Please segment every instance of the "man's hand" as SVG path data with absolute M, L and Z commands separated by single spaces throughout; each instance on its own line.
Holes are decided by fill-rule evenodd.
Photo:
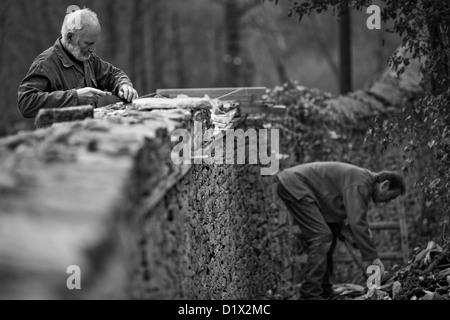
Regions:
M 95 105 L 100 97 L 108 95 L 112 95 L 110 94 L 112 93 L 103 91 L 90 87 L 86 87 L 84 88 L 78 89 L 76 90 L 78 97 L 78 101 L 79 105 L 86 105 L 90 104 L 91 105 Z
M 128 85 L 122 85 L 119 90 L 118 94 L 119 98 L 120 98 L 128 102 L 133 102 L 131 101 L 138 98 L 138 94 L 137 92 L 132 86 Z

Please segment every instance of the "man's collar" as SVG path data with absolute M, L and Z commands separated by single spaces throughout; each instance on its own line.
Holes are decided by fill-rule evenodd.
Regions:
M 60 59 L 62 62 L 63 66 L 67 68 L 71 67 L 75 65 L 73 61 L 71 61 L 71 60 L 63 49 L 61 41 L 62 37 L 59 37 L 56 41 L 54 45 L 55 51 L 57 55 Z
M 56 41 L 54 45 L 55 51 L 62 63 L 64 67 L 68 68 L 71 67 L 76 66 L 74 67 L 80 68 L 80 66 L 75 63 L 68 55 L 65 48 L 64 49 L 61 41 L 63 37 L 59 37 Z M 82 73 L 83 72 L 83 68 L 81 68 Z

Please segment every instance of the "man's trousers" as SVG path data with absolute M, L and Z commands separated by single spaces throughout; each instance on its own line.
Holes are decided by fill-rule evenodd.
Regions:
M 299 200 L 295 199 L 283 186 L 281 183 L 278 183 L 277 193 L 285 204 L 292 216 L 294 221 L 301 229 L 301 235 L 308 245 L 308 257 L 304 271 L 305 280 L 302 284 L 300 291 L 303 298 L 326 297 L 332 293 L 332 285 L 330 281 L 333 273 L 333 255 L 336 244 L 337 234 L 339 231 L 339 223 L 326 223 L 317 204 L 313 197 L 307 195 Z

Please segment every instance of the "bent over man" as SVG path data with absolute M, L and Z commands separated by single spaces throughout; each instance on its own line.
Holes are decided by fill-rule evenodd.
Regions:
M 41 108 L 61 108 L 87 104 L 96 105 L 100 97 L 113 94 L 125 101 L 130 102 L 138 97 L 137 93 L 128 77 L 123 71 L 100 59 L 95 53 L 96 45 L 100 37 L 101 29 L 97 15 L 89 9 L 81 9 L 66 15 L 61 30 L 61 35 L 51 47 L 36 57 L 27 74 L 19 86 L 18 95 L 18 108 L 24 118 L 35 118 Z
M 333 268 L 332 256 L 339 228 L 343 221 L 347 220 L 363 259 L 367 265 L 379 265 L 383 274 L 384 268 L 371 238 L 367 218 L 368 207 L 370 200 L 376 203 L 386 203 L 405 193 L 405 183 L 403 177 L 392 171 L 383 171 L 378 173 L 350 164 L 338 162 L 315 162 L 295 166 L 284 170 L 277 174 L 279 182 L 277 192 L 290 212 L 294 221 L 300 228 L 309 249 L 309 254 L 305 268 L 305 280 L 302 285 L 300 291 L 302 298 L 311 299 L 327 297 L 332 293 L 332 286 L 330 280 Z

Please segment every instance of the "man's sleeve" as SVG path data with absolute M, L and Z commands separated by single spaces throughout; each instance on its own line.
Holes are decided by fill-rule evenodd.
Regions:
M 40 109 L 45 108 L 60 108 L 74 106 L 78 105 L 78 96 L 76 90 L 74 89 L 63 91 L 51 91 L 51 82 L 49 77 L 45 70 L 39 64 L 32 66 L 20 85 L 18 91 L 18 109 L 24 118 L 32 118 L 36 117 Z
M 106 90 L 112 93 L 117 96 L 119 89 L 122 85 L 126 84 L 132 87 L 134 86 L 131 81 L 125 72 L 109 63 L 104 61 L 95 55 L 94 58 L 94 69 L 95 77 L 97 82 L 98 88 L 102 90 Z
M 371 241 L 367 217 L 368 205 L 371 197 L 369 189 L 363 186 L 353 186 L 346 189 L 343 194 L 344 204 L 348 217 L 348 221 L 354 236 L 355 240 L 364 260 L 371 260 L 378 258 L 378 254 L 372 240 Z

